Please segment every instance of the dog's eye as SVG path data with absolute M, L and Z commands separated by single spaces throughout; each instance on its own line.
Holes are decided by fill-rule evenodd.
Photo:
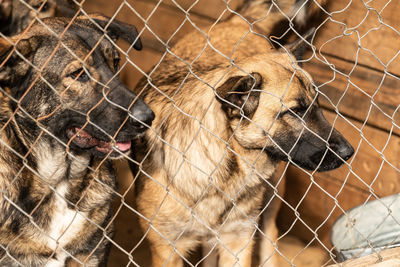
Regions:
M 50 5 L 46 2 L 44 6 L 42 7 L 41 12 L 45 12 L 49 10 L 50 9 Z
M 69 77 L 80 82 L 87 82 L 89 80 L 89 76 L 83 68 L 81 68 L 69 74 Z
M 39 11 L 41 12 L 45 12 L 49 10 L 50 8 L 50 6 L 48 2 L 46 2 L 43 6 L 41 10 Z M 32 7 L 38 10 L 42 5 L 44 3 L 42 2 L 38 4 L 33 6 Z
M 114 62 L 113 63 L 115 72 L 116 71 L 119 69 L 120 59 L 121 58 L 114 58 Z
M 307 107 L 304 107 L 301 106 L 297 107 L 289 108 L 289 109 L 285 111 L 280 114 L 282 116 L 286 115 L 290 115 L 295 116 L 295 114 L 300 117 L 303 117 L 307 110 Z
M 298 107 L 291 110 L 296 114 L 301 117 L 306 113 L 307 109 L 307 107 Z

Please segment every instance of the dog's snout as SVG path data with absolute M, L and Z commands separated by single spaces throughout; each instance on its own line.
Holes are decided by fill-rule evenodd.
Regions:
M 333 145 L 332 149 L 337 153 L 339 157 L 346 161 L 351 158 L 351 157 L 354 153 L 354 149 L 353 148 L 348 142 L 344 140 L 344 141 L 339 144 L 337 144 Z
M 129 114 L 131 118 L 131 122 L 134 127 L 138 129 L 146 128 L 151 125 L 152 121 L 154 120 L 155 116 L 153 112 L 145 102 L 139 98 L 131 91 L 120 84 L 119 83 L 111 93 L 110 98 L 111 100 L 116 102 L 119 105 L 125 108 L 129 107 Z
M 153 120 L 154 120 L 155 116 L 153 112 L 142 100 L 138 99 L 137 99 L 135 103 L 131 108 L 130 111 L 130 115 L 133 121 L 134 126 L 138 128 L 145 128 L 149 126 L 151 126 Z

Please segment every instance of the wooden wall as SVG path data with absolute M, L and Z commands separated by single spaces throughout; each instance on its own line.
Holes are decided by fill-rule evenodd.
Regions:
M 348 209 L 372 199 L 398 193 L 400 189 L 400 109 L 400 44 L 400 2 L 381 0 L 369 2 L 368 6 L 362 0 L 338 0 L 329 2 L 327 9 L 332 15 L 318 30 L 315 41 L 317 55 L 304 66 L 311 74 L 323 93 L 318 100 L 325 109 L 325 115 L 350 142 L 356 150 L 355 154 L 349 162 L 351 166 L 345 166 L 331 172 L 314 174 L 312 179 L 307 173 L 295 168 L 290 168 L 287 178 L 286 200 L 297 209 L 303 222 L 297 221 L 291 230 L 307 241 L 318 236 L 328 248 L 330 244 L 330 230 L 335 219 Z M 295 218 L 292 208 L 284 207 L 279 217 L 282 228 L 290 229 Z
M 314 43 L 317 48 L 317 54 L 308 53 L 310 60 L 304 66 L 311 74 L 322 92 L 319 99 L 327 117 L 346 137 L 357 151 L 347 166 L 330 172 L 310 174 L 290 166 L 287 174 L 286 193 L 285 198 L 291 206 L 283 205 L 278 222 L 282 231 L 290 229 L 293 234 L 308 242 L 317 236 L 325 246 L 330 247 L 329 234 L 333 221 L 346 210 L 374 198 L 371 194 L 380 197 L 400 192 L 400 163 L 399 159 L 400 153 L 400 62 L 400 2 L 385 0 L 368 1 L 356 0 L 337 0 L 328 2 L 327 11 L 331 14 L 318 29 Z M 170 0 L 165 0 L 158 6 L 159 1 L 151 0 L 126 1 L 134 7 L 135 11 L 124 5 L 122 0 L 86 0 L 84 7 L 86 11 L 96 11 L 112 16 L 118 11 L 117 19 L 136 25 L 139 31 L 143 30 L 142 40 L 144 44 L 144 51 L 129 53 L 131 60 L 144 72 L 148 72 L 162 57 L 166 50 L 166 44 L 170 46 L 187 32 L 195 29 L 194 24 L 198 27 L 210 25 L 224 12 L 229 13 L 224 2 L 215 0 L 201 0 L 191 8 L 193 0 L 176 0 L 183 10 L 191 10 L 188 16 Z M 121 76 L 132 89 L 143 74 L 134 67 L 128 65 Z M 241 4 L 243 0 L 234 0 L 230 5 L 233 10 Z M 121 44 L 122 50 L 127 47 Z

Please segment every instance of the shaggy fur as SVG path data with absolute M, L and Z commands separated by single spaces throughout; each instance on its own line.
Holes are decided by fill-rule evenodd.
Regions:
M 154 115 L 150 109 L 121 83 L 116 76 L 119 59 L 118 53 L 104 32 L 115 41 L 119 37 L 124 38 L 137 49 L 141 48 L 136 29 L 132 26 L 116 22 L 111 23 L 106 32 L 84 17 L 80 17 L 71 24 L 68 18 L 52 18 L 43 20 L 47 27 L 35 23 L 26 34 L 7 39 L 0 39 L 0 183 L 0 266 L 74 266 L 79 263 L 88 266 L 104 266 L 109 237 L 112 233 L 112 226 L 109 221 L 111 203 L 115 186 L 115 179 L 111 164 L 106 158 L 116 158 L 128 153 L 132 139 L 144 132 L 141 121 L 150 125 Z M 93 14 L 92 18 L 101 28 L 108 23 L 108 18 Z
M 181 266 L 190 251 L 203 241 L 219 252 L 219 266 L 250 266 L 255 232 L 262 209 L 263 198 L 273 199 L 275 182 L 271 180 L 279 161 L 289 161 L 305 169 L 321 171 L 331 170 L 340 166 L 353 154 L 353 148 L 324 118 L 318 106 L 317 97 L 310 75 L 299 66 L 294 55 L 305 48 L 296 42 L 281 50 L 275 50 L 264 37 L 251 32 L 251 26 L 242 18 L 235 16 L 210 28 L 190 33 L 177 43 L 156 70 L 151 73 L 151 81 L 144 80 L 137 88 L 156 115 L 152 128 L 135 147 L 140 170 L 137 189 L 137 200 L 138 210 L 143 216 L 141 224 L 151 245 L 154 266 Z M 278 206 L 273 200 L 263 212 L 269 216 L 265 234 L 271 243 L 277 241 L 275 219 Z M 249 1 L 242 13 L 257 19 L 260 14 L 265 14 L 270 8 L 270 1 Z M 262 259 L 266 266 L 277 266 L 274 246 L 264 246 L 268 258 Z M 267 18 L 257 24 L 259 28 L 268 29 L 270 22 Z M 273 22 L 283 17 L 279 11 L 269 13 Z M 276 1 L 283 6 L 286 1 Z

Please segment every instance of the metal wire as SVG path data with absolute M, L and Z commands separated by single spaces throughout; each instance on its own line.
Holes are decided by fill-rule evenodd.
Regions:
M 400 103 L 390 112 L 377 101 L 378 94 L 384 90 L 384 82 L 391 79 L 400 84 L 399 74 L 389 71 L 400 54 L 400 49 L 388 60 L 381 59 L 374 50 L 368 47 L 368 35 L 383 29 L 389 29 L 400 37 L 397 25 L 389 25 L 384 13 L 393 2 L 389 0 L 378 10 L 371 5 L 371 1 L 361 1 L 366 13 L 356 26 L 350 26 L 336 18 L 349 10 L 355 1 L 350 0 L 342 9 L 333 11 L 316 0 L 292 1 L 296 9 L 288 12 L 278 0 L 259 1 L 270 5 L 264 16 L 253 21 L 237 10 L 234 0 L 219 0 L 218 5 L 224 7 L 219 16 L 213 18 L 205 16 L 200 18 L 210 25 L 202 28 L 198 22 L 204 0 L 181 1 L 171 0 L 143 1 L 119 0 L 114 2 L 115 8 L 104 29 L 90 16 L 92 0 L 72 1 L 78 11 L 61 34 L 57 33 L 38 16 L 45 3 L 37 11 L 29 0 L 18 0 L 25 6 L 36 13 L 36 17 L 16 40 L 0 32 L 1 39 L 15 46 L 32 27 L 35 21 L 43 26 L 49 34 L 58 38 L 59 42 L 43 66 L 37 66 L 15 48 L 12 52 L 38 73 L 36 78 L 19 99 L 12 96 L 6 88 L 0 88 L 0 92 L 18 107 L 7 122 L 1 123 L 1 132 L 14 121 L 18 111 L 37 124 L 41 132 L 25 154 L 19 154 L 6 138 L 0 138 L 0 151 L 11 152 L 23 161 L 23 169 L 17 170 L 17 175 L 4 187 L 0 181 L 0 207 L 7 205 L 12 206 L 25 216 L 38 232 L 58 244 L 66 230 L 73 224 L 73 219 L 60 238 L 55 239 L 35 222 L 32 215 L 42 202 L 30 212 L 27 212 L 10 198 L 9 193 L 20 181 L 22 170 L 27 169 L 49 186 L 50 190 L 75 210 L 75 217 L 79 215 L 102 231 L 104 239 L 112 244 L 112 253 L 121 253 L 126 256 L 125 266 L 141 266 L 137 261 L 150 231 L 155 232 L 171 246 L 172 253 L 164 265 L 170 264 L 175 253 L 189 266 L 207 265 L 207 260 L 223 248 L 238 262 L 240 254 L 247 246 L 251 246 L 251 240 L 244 240 L 242 250 L 232 251 L 224 242 L 220 230 L 228 221 L 234 212 L 239 212 L 253 228 L 250 238 L 273 246 L 274 252 L 287 266 L 294 266 L 310 247 L 318 247 L 326 255 L 321 265 L 339 263 L 337 248 L 319 237 L 322 227 L 330 226 L 338 211 L 350 222 L 355 219 L 340 199 L 353 178 L 369 192 L 361 206 L 367 208 L 368 202 L 373 199 L 381 203 L 387 212 L 378 225 L 367 234 L 353 225 L 351 230 L 363 237 L 366 247 L 381 258 L 381 248 L 374 247 L 374 236 L 389 218 L 400 224 L 391 205 L 382 200 L 383 195 L 374 191 L 374 185 L 383 179 L 384 168 L 390 168 L 400 178 L 400 165 L 385 154 L 392 146 L 391 142 L 399 142 L 400 125 L 396 119 L 399 113 Z M 111 81 L 133 66 L 147 81 L 147 86 L 169 100 L 171 109 L 163 115 L 159 128 L 145 126 L 159 140 L 161 145 L 180 155 L 182 161 L 173 163 L 175 172 L 165 186 L 142 167 L 151 159 L 151 151 L 157 144 L 150 144 L 149 151 L 141 160 L 121 153 L 124 160 L 139 167 L 140 173 L 134 173 L 133 178 L 123 190 L 114 188 L 95 176 L 93 183 L 99 183 L 116 197 L 114 211 L 108 224 L 101 226 L 77 208 L 85 193 L 75 204 L 68 200 L 35 167 L 28 164 L 28 158 L 34 157 L 32 150 L 35 145 L 40 142 L 43 135 L 49 136 L 64 148 L 68 158 L 80 161 L 79 157 L 70 152 L 71 139 L 67 144 L 46 128 L 41 121 L 46 118 L 35 118 L 21 106 L 24 98 L 36 83 L 42 80 L 60 99 L 70 89 L 70 85 L 62 93 L 41 75 L 43 71 L 54 57 L 57 49 L 64 48 L 83 65 L 93 55 L 103 39 L 111 43 L 126 60 L 110 80 L 104 83 L 84 69 L 93 83 L 102 86 L 102 101 L 108 102 L 116 108 L 128 112 L 136 100 L 127 109 L 108 97 Z M 291 61 L 295 71 L 281 96 L 252 87 L 251 91 L 265 94 L 280 101 L 281 107 L 273 123 L 267 129 L 244 114 L 242 107 L 236 106 L 241 112 L 240 122 L 227 140 L 207 127 L 204 120 L 215 102 L 205 103 L 204 113 L 196 117 L 184 110 L 177 101 L 176 97 L 191 79 L 195 79 L 216 92 L 216 86 L 226 79 L 233 68 L 255 78 L 233 59 L 234 52 L 248 35 L 262 35 L 257 27 L 259 22 L 267 21 L 275 11 L 289 26 L 279 37 L 264 36 L 270 43 L 287 51 L 282 42 L 290 34 L 303 39 L 296 20 L 311 3 L 316 7 L 322 19 L 311 42 L 305 40 L 311 47 L 307 58 L 299 62 Z M 290 108 L 283 100 L 297 75 L 308 75 L 297 64 L 323 64 L 331 70 L 332 78 L 323 82 L 308 81 L 317 93 L 307 110 L 311 110 L 311 105 L 318 105 L 318 97 L 325 100 L 329 109 L 335 113 L 328 137 L 322 137 L 307 125 L 304 116 L 294 115 L 302 123 L 302 129 L 288 153 L 274 140 L 271 131 L 276 125 L 279 113 Z M 355 148 L 354 156 L 340 167 L 345 170 L 345 177 L 340 177 L 340 188 L 334 193 L 325 188 L 316 171 L 308 171 L 292 160 L 291 154 L 306 131 L 324 143 L 327 147 L 323 158 L 330 152 L 339 157 L 338 153 L 331 148 L 328 141 L 339 122 L 344 121 L 349 131 L 358 132 L 359 140 L 351 140 Z M 157 54 L 159 59 L 152 68 L 142 69 L 143 62 L 138 62 L 132 55 L 135 41 L 126 49 L 106 34 L 107 29 L 124 11 L 142 24 L 141 28 L 137 25 L 140 38 L 156 46 L 144 48 Z M 78 15 L 85 16 L 104 33 L 84 59 L 78 56 L 65 42 L 65 33 L 79 19 Z M 231 153 L 252 168 L 252 172 L 235 195 L 229 195 L 212 179 L 223 166 L 225 157 Z M 131 192 L 138 182 L 139 175 L 143 175 L 165 191 L 163 199 L 151 217 L 147 217 L 127 200 L 132 197 Z M 152 223 L 168 199 L 172 199 L 191 214 L 190 220 L 184 224 L 176 238 L 172 241 Z M 210 39 L 210 32 L 228 17 L 234 17 L 248 24 L 248 30 L 232 49 L 232 53 L 227 55 L 214 46 Z M 267 140 L 253 163 L 230 146 L 241 124 L 247 121 L 264 132 Z M 199 261 L 193 262 L 177 248 L 177 243 L 195 223 L 207 230 L 214 240 L 208 252 L 201 255 Z M 171 189 L 184 168 L 189 168 L 200 176 L 208 177 L 208 183 L 197 201 L 190 206 L 172 193 Z M 251 217 L 238 206 L 237 199 L 249 185 L 253 176 L 261 177 L 263 184 L 273 191 L 273 196 L 264 204 L 256 218 Z M 191 160 L 188 156 L 196 141 L 204 132 L 226 146 L 226 150 L 212 168 L 204 169 L 202 163 Z M 192 134 L 193 138 L 183 150 L 162 137 L 162 127 L 166 127 L 174 111 L 196 123 L 197 127 Z M 117 234 L 121 225 L 118 221 L 123 208 L 149 224 L 139 240 L 134 240 L 128 247 L 106 232 L 115 224 Z M 194 211 L 212 190 L 231 202 L 231 206 L 218 228 L 213 228 Z M 294 221 L 285 229 L 281 228 L 276 240 L 266 233 L 266 226 L 261 223 L 273 201 L 278 201 L 295 215 Z M 271 143 L 289 158 L 275 184 L 258 171 L 256 165 Z M 185 68 L 186 74 L 169 96 L 158 85 L 154 77 L 167 57 L 172 57 Z M 316 189 L 335 204 L 332 208 L 327 206 L 327 216 L 312 227 L 300 212 L 310 193 Z M 353 60 L 338 58 L 353 65 L 349 71 L 342 70 L 330 61 L 332 56 L 322 51 L 335 41 L 349 36 L 356 37 L 356 49 Z M 292 168 L 299 169 L 309 180 L 309 184 L 294 206 L 277 188 L 284 183 L 286 173 Z M 192 31 L 197 31 L 205 38 L 206 42 L 197 56 L 188 60 L 175 53 L 173 47 L 177 39 L 187 33 L 186 25 L 190 25 Z M 212 83 L 194 69 L 209 48 L 227 61 L 227 70 Z M 340 110 L 347 98 L 355 91 L 370 99 L 370 106 L 365 117 L 360 119 Z M 279 244 L 294 233 L 296 223 L 300 224 L 312 234 L 312 239 L 304 240 L 304 245 L 292 256 L 288 256 Z M 153 25 L 158 24 L 160 10 L 170 10 L 185 17 L 167 38 L 159 35 Z M 376 164 L 377 171 L 374 177 L 363 177 L 353 167 L 362 155 L 365 144 L 377 153 L 369 157 L 379 157 L 380 162 Z M 390 129 L 381 126 L 387 135 L 380 148 L 366 133 L 375 111 L 391 122 Z M 382 75 L 377 87 L 371 92 L 356 83 L 354 77 L 359 66 L 375 71 Z M 12 259 L 18 266 L 24 266 L 9 250 L 9 246 L 18 241 L 20 234 L 9 240 L 0 239 L 0 250 L 5 252 L 0 261 Z M 334 82 L 338 76 L 347 81 L 335 104 L 324 88 Z M 342 32 L 315 46 L 314 39 L 330 25 L 340 26 Z M 116 143 L 116 136 L 123 126 L 113 136 L 92 121 L 89 116 L 98 105 L 94 105 L 87 114 L 77 110 L 73 111 L 87 118 L 85 125 L 91 125 Z M 362 53 L 368 53 L 382 69 L 359 62 Z M 84 266 L 81 259 L 62 246 L 56 248 Z M 379 23 L 365 31 L 361 27 L 368 23 L 368 17 L 374 15 Z M 111 151 L 95 168 L 89 167 L 90 171 L 96 172 L 109 158 Z M 400 242 L 398 236 L 384 246 L 388 248 Z M 268 266 L 271 255 L 260 260 L 259 265 Z M 6 66 L 10 56 L 0 61 L 0 70 Z M 141 4 L 151 8 L 150 13 L 140 9 Z M 138 98 L 143 96 L 145 88 L 138 88 Z M 53 255 L 48 258 L 47 266 L 51 266 Z M 119 181 L 126 181 L 127 177 L 119 177 Z M 118 266 L 113 262 L 109 261 L 109 266 Z M 3 229 L 0 220 L 0 236 Z M 217 95 L 222 102 L 228 102 Z M 57 167 L 51 175 L 56 175 Z M 55 111 L 46 117 L 51 117 Z

